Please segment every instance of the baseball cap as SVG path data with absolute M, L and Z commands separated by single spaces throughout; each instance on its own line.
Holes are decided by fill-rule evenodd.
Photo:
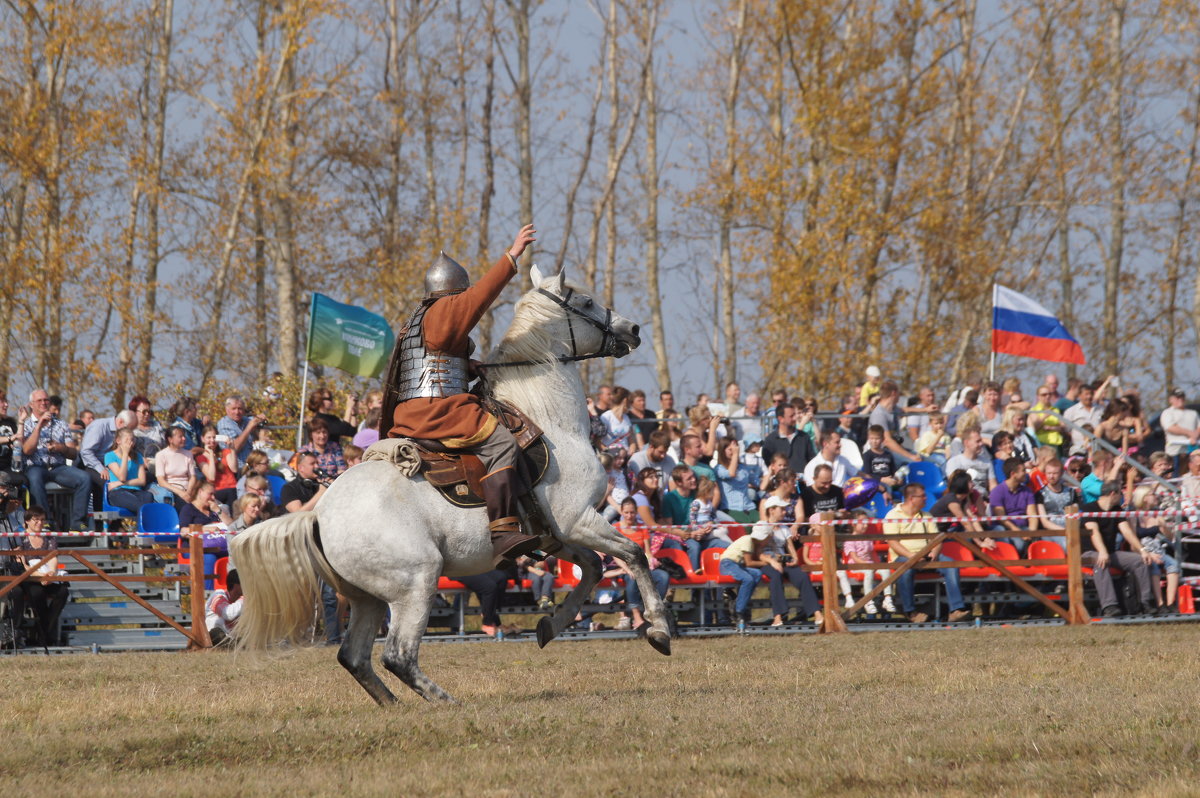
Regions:
M 1170 392 L 1169 396 L 1174 397 L 1184 398 L 1186 394 L 1181 388 L 1175 388 Z
M 866 370 L 866 376 L 871 377 L 880 377 L 881 373 L 880 369 L 874 365 L 869 365 Z
M 765 510 L 774 507 L 785 508 L 789 506 L 788 502 L 777 496 L 770 496 L 763 502 L 763 510 Z

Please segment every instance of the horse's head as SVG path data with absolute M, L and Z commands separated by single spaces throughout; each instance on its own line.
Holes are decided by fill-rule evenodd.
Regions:
M 534 287 L 533 293 L 551 300 L 562 309 L 566 336 L 562 339 L 569 347 L 565 354 L 571 357 L 592 356 L 624 357 L 640 345 L 639 326 L 600 304 L 591 297 L 566 283 L 564 272 L 545 277 L 535 264 L 529 273 Z

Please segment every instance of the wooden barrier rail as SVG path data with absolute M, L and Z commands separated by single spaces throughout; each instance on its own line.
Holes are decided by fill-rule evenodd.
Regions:
M 800 537 L 799 541 L 821 543 L 822 565 L 799 565 L 806 572 L 820 571 L 822 575 L 824 607 L 819 632 L 828 634 L 848 631 L 844 619 L 850 618 L 910 570 L 928 570 L 974 568 L 981 563 L 995 570 L 1071 625 L 1087 624 L 1089 620 L 1083 598 L 1083 579 L 1080 543 L 1080 522 L 1077 505 L 1066 508 L 1066 559 L 998 560 L 990 555 L 975 542 L 976 538 L 994 537 L 990 532 L 973 532 L 903 533 L 903 539 L 928 541 L 914 557 L 900 563 L 892 562 L 845 565 L 839 561 L 837 543 L 847 541 L 891 541 L 901 536 L 882 534 L 835 534 L 832 515 L 823 514 L 814 534 Z M 1068 605 L 1064 608 L 1010 568 L 1066 564 L 1068 568 Z M 837 604 L 838 590 L 837 575 L 837 571 L 889 570 L 890 574 L 849 608 L 839 608 Z M 948 539 L 959 542 L 979 559 L 975 561 L 945 561 L 924 559 L 939 545 Z M 1003 537 L 1041 538 L 1059 530 L 1038 532 L 1003 530 Z
M 52 550 L 0 550 L 0 555 L 17 556 L 38 555 L 42 557 L 72 557 L 89 570 L 91 574 L 54 576 L 50 581 L 65 582 L 102 582 L 112 586 L 188 639 L 187 650 L 203 650 L 212 646 L 205 621 L 205 602 L 203 556 L 204 552 L 202 537 L 193 534 L 189 539 L 189 555 L 192 566 L 200 562 L 200 567 L 189 567 L 189 574 L 172 576 L 122 575 L 108 574 L 87 558 L 92 556 L 107 555 L 162 555 L 164 549 L 75 549 L 63 548 Z M 148 582 L 186 582 L 190 582 L 191 626 L 190 630 L 176 622 L 127 587 L 125 583 Z M 11 576 L 0 576 L 0 599 L 29 578 L 41 579 L 32 575 L 40 565 L 36 564 L 26 568 L 22 574 Z

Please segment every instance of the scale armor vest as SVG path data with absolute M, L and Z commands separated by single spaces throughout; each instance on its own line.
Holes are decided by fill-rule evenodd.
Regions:
M 423 332 L 424 315 L 433 302 L 426 300 L 417 308 L 402 333 L 397 348 L 400 357 L 398 378 L 395 383 L 396 403 L 415 398 L 443 398 L 467 392 L 469 380 L 468 359 L 430 350 L 426 345 Z

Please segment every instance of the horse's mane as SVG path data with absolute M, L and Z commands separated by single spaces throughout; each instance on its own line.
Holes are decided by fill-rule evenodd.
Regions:
M 535 291 L 525 294 L 516 304 L 512 322 L 499 343 L 488 356 L 487 362 L 492 364 L 530 361 L 537 365 L 503 367 L 490 370 L 487 376 L 497 397 L 511 403 L 526 413 L 543 417 L 561 416 L 564 402 L 582 402 L 583 389 L 577 368 L 558 364 L 559 345 L 565 337 L 563 310 L 551 300 Z M 581 404 L 579 410 L 581 428 L 586 421 L 586 412 Z M 545 379 L 550 379 L 559 384 L 547 385 Z M 569 284 L 569 288 L 581 291 L 579 287 Z M 587 435 L 586 427 L 581 433 Z
M 556 335 L 553 329 L 562 317 L 562 309 L 549 299 L 535 290 L 525 294 L 516 304 L 512 323 L 489 358 L 489 362 L 534 361 L 549 361 L 554 359 Z M 574 285 L 568 287 L 578 290 Z

